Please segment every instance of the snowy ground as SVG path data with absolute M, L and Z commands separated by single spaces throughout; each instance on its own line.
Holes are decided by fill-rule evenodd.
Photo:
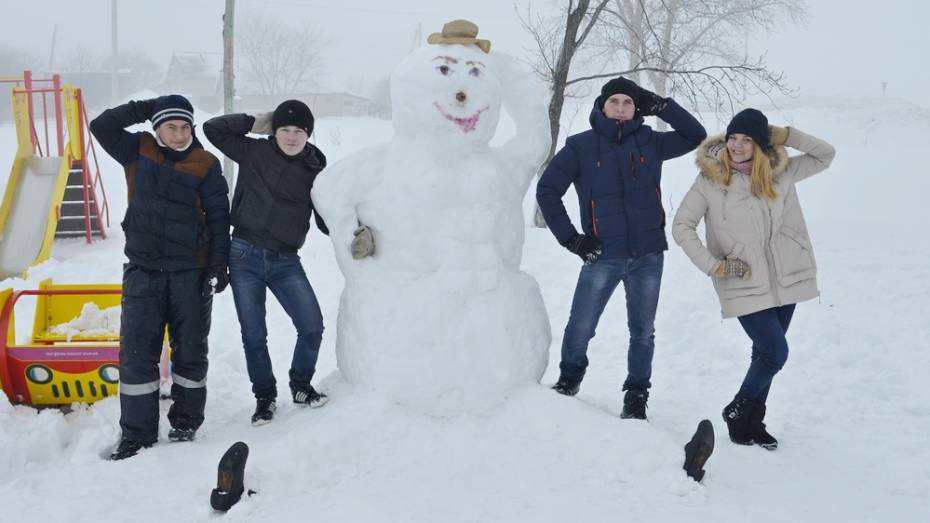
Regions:
M 67 414 L 12 405 L 0 394 L 0 521 L 213 521 L 208 502 L 218 457 L 238 439 L 251 445 L 246 487 L 260 491 L 224 516 L 227 521 L 716 521 L 923 521 L 930 512 L 930 396 L 922 385 L 929 369 L 930 247 L 922 220 L 930 178 L 920 155 L 930 128 L 930 110 L 893 100 L 820 100 L 798 100 L 769 115 L 773 123 L 788 123 L 834 143 L 839 153 L 831 169 L 798 187 L 818 258 L 821 300 L 799 305 L 789 336 L 792 353 L 769 398 L 768 427 L 782 442 L 776 453 L 729 444 L 719 412 L 737 388 L 748 363 L 749 343 L 735 320 L 721 321 L 711 285 L 675 246 L 668 253 L 657 327 L 653 386 L 648 423 L 619 420 L 627 332 L 622 295 L 618 293 L 606 311 L 589 354 L 592 363 L 580 394 L 571 400 L 546 389 L 556 377 L 560 344 L 579 261 L 556 244 L 549 231 L 527 228 L 523 268 L 539 280 L 554 330 L 549 369 L 542 385 L 519 391 L 502 407 L 483 416 L 429 419 L 345 384 L 334 367 L 335 317 L 342 282 L 329 241 L 314 230 L 302 255 L 327 320 L 318 374 L 332 401 L 322 410 L 300 410 L 283 401 L 274 424 L 256 428 L 249 426 L 252 404 L 231 293 L 225 292 L 215 301 L 207 418 L 195 443 L 163 444 L 119 464 L 102 460 L 118 439 L 118 403 L 112 399 Z M 5 280 L 0 285 L 32 289 L 46 276 L 62 283 L 118 282 L 122 262 L 120 221 L 126 192 L 119 168 L 108 160 L 104 166 L 112 207 L 111 237 L 90 247 L 77 240 L 56 243 L 51 261 L 31 270 L 28 280 Z M 332 161 L 391 135 L 390 123 L 365 119 L 323 119 L 317 123 L 318 143 Z M 681 447 L 701 417 L 714 422 L 719 443 L 700 486 L 683 475 Z M 279 305 L 269 300 L 269 342 L 279 379 L 285 376 L 293 341 L 292 327 Z M 663 187 L 670 215 L 696 174 L 691 155 L 666 165 Z M 15 145 L 11 128 L 0 126 L 0 165 L 10 166 Z M 20 335 L 30 332 L 29 301 L 18 307 Z

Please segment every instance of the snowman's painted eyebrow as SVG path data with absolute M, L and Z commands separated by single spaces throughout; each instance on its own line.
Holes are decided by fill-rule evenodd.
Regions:
M 468 61 L 467 60 L 466 65 L 479 65 L 484 68 L 486 68 L 485 64 L 479 61 Z
M 446 56 L 438 56 L 433 59 L 434 60 L 442 60 L 446 62 L 447 63 L 457 64 L 458 60 L 452 57 Z

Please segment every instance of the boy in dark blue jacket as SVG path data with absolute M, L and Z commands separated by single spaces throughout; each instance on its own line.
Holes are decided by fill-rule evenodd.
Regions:
M 183 96 L 171 95 L 148 100 L 134 101 L 105 111 L 90 123 L 91 132 L 105 150 L 124 167 L 128 189 L 128 205 L 122 225 L 125 235 L 125 253 L 129 262 L 124 265 L 121 306 L 120 369 L 121 441 L 110 457 L 115 460 L 128 458 L 157 441 L 159 416 L 159 361 L 166 325 L 172 350 L 172 405 L 167 416 L 172 427 L 167 436 L 173 441 L 191 441 L 205 416 L 207 357 L 213 293 L 221 292 L 228 283 L 227 264 L 230 245 L 228 188 L 217 159 L 204 149 L 193 133 L 193 107 Z M 125 128 L 148 120 L 152 123 L 155 135 L 145 132 L 129 133 Z
M 591 129 L 570 137 L 549 164 L 537 184 L 537 200 L 548 226 L 559 242 L 584 261 L 575 291 L 569 321 L 563 338 L 559 380 L 552 388 L 563 395 L 577 394 L 588 363 L 586 352 L 601 315 L 617 285 L 622 281 L 625 288 L 630 339 L 628 353 L 628 374 L 623 386 L 625 393 L 621 418 L 645 419 L 654 347 L 654 322 L 658 301 L 664 256 L 667 245 L 660 183 L 662 162 L 693 151 L 706 136 L 706 131 L 696 119 L 670 98 L 662 98 L 627 79 L 618 76 L 605 84 L 590 114 Z M 570 185 L 574 185 L 579 201 L 582 233 L 578 232 L 568 216 L 562 198 Z M 643 117 L 655 115 L 670 124 L 674 131 L 658 133 L 643 123 Z

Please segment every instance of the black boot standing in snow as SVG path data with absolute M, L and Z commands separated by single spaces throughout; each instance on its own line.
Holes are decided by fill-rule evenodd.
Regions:
M 758 445 L 768 450 L 776 450 L 778 446 L 778 440 L 766 431 L 766 427 L 763 422 L 766 411 L 766 405 L 738 396 L 723 409 L 723 418 L 727 424 L 731 441 L 743 445 Z
M 578 392 L 580 388 L 580 381 L 578 380 L 570 379 L 564 376 L 560 375 L 558 381 L 550 388 L 560 394 L 568 396 L 575 396 Z
M 768 450 L 776 450 L 778 446 L 778 440 L 767 432 L 765 424 L 763 422 L 765 416 L 766 410 L 765 404 L 757 403 L 755 408 L 752 413 L 749 423 L 754 443 Z
M 737 396 L 734 400 L 729 403 L 723 410 L 722 414 L 723 418 L 727 425 L 730 439 L 735 443 L 743 445 L 752 445 L 754 441 L 750 423 L 751 416 L 755 408 L 755 403 L 747 398 Z
M 649 394 L 648 390 L 634 389 L 630 389 L 625 392 L 623 403 L 623 408 L 620 415 L 621 419 L 632 419 L 647 420 L 646 411 Z

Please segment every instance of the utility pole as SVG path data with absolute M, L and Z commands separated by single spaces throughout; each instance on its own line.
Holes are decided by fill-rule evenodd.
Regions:
M 118 97 L 118 80 L 117 73 L 118 51 L 117 28 L 117 0 L 111 0 L 111 61 L 110 65 L 111 87 L 111 105 L 116 105 Z
M 234 110 L 234 98 L 235 94 L 234 83 L 234 22 L 235 0 L 225 0 L 225 12 L 223 18 L 223 38 L 224 60 L 223 70 L 224 114 L 231 114 Z M 230 189 L 229 194 L 230 200 L 233 195 L 235 184 L 234 162 L 228 157 L 224 157 L 224 175 Z

